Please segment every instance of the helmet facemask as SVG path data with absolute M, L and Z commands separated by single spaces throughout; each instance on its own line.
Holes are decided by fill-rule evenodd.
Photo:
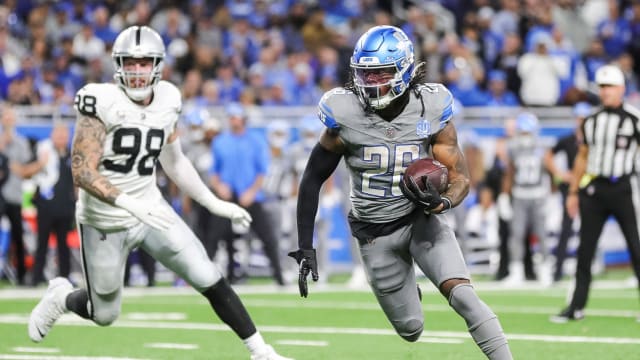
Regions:
M 360 66 L 356 64 L 352 64 L 353 74 L 353 82 L 359 94 L 365 102 L 374 109 L 381 109 L 387 106 L 396 98 L 403 94 L 407 87 L 407 85 L 403 80 L 407 68 L 400 70 L 394 64 L 390 65 L 373 67 L 369 66 Z
M 125 62 L 129 59 L 134 59 L 137 57 L 121 55 L 119 56 L 114 55 L 114 60 L 116 64 L 116 70 L 114 77 L 116 81 L 125 91 L 130 98 L 136 101 L 141 101 L 150 96 L 153 88 L 159 81 L 161 77 L 163 61 L 161 56 L 140 57 L 150 59 L 152 64 L 151 69 L 147 71 L 125 70 Z

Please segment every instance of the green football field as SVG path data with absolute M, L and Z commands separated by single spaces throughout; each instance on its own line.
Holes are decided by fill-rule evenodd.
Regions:
M 213 314 L 205 299 L 189 288 L 175 288 L 167 287 L 126 289 L 121 317 L 110 327 L 101 328 L 74 315 L 65 315 L 41 344 L 34 344 L 28 339 L 26 322 L 31 309 L 36 303 L 44 288 L 22 290 L 5 287 L 0 290 L 0 359 L 250 359 L 241 341 Z M 484 357 L 468 335 L 464 322 L 448 306 L 446 302 L 425 280 L 420 280 L 424 295 L 425 331 L 417 343 L 407 343 L 394 333 L 372 295 L 367 289 L 353 291 L 339 285 L 312 285 L 309 299 L 301 299 L 293 287 L 284 289 L 266 285 L 249 285 L 236 288 L 266 340 L 284 355 L 298 359 L 480 359 Z M 498 315 L 507 334 L 515 359 L 580 359 L 636 359 L 640 357 L 640 324 L 635 320 L 639 313 L 638 290 L 625 285 L 623 280 L 597 281 L 592 291 L 586 319 L 578 323 L 552 324 L 547 318 L 561 309 L 565 301 L 568 283 L 544 290 L 533 285 L 520 289 L 507 290 L 492 282 L 478 282 L 476 286 L 480 295 Z

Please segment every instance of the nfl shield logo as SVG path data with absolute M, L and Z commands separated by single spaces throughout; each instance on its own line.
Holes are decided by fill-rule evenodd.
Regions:
M 417 123 L 416 132 L 417 136 L 420 138 L 425 138 L 429 136 L 430 134 L 430 122 L 426 120 L 423 119 Z
M 389 138 L 390 138 L 394 137 L 395 133 L 395 129 L 390 127 L 386 128 L 385 129 L 385 135 Z

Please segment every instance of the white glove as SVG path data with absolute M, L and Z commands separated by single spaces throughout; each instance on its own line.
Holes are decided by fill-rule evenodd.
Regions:
M 174 224 L 176 219 L 174 213 L 167 206 L 163 206 L 159 203 L 153 204 L 148 203 L 141 199 L 137 199 L 122 192 L 115 200 L 115 205 L 128 211 L 142 222 L 160 231 L 166 231 Z
M 510 196 L 506 193 L 499 193 L 497 200 L 497 206 L 499 217 L 506 221 L 512 220 L 513 216 L 513 209 L 510 200 Z
M 207 207 L 210 212 L 216 215 L 230 219 L 233 223 L 244 228 L 249 228 L 251 223 L 252 219 L 249 213 L 243 208 L 236 204 L 218 199 L 216 201 L 212 201 L 211 204 Z

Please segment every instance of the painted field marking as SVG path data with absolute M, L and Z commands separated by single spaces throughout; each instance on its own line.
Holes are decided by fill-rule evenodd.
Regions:
M 73 356 L 41 355 L 43 354 L 35 355 L 13 354 L 0 354 L 0 360 L 145 360 L 145 359 L 122 357 L 99 357 L 77 356 Z
M 15 352 L 23 353 L 59 353 L 61 349 L 57 348 L 35 347 L 15 347 L 11 349 Z
M 199 349 L 199 345 L 195 344 L 191 344 L 169 343 L 145 343 L 144 347 L 152 348 L 167 349 L 192 350 L 194 350 Z
M 462 339 L 439 338 L 436 337 L 421 337 L 415 342 L 426 343 L 434 343 L 455 344 L 460 344 L 464 343 L 464 340 Z
M 359 328 L 323 327 L 277 326 L 261 326 L 259 330 L 264 333 L 310 334 L 349 335 L 368 335 L 397 336 L 394 330 L 388 329 Z M 509 341 L 517 340 L 562 343 L 588 343 L 619 344 L 640 345 L 640 338 L 622 337 L 603 337 L 569 336 L 538 334 L 506 334 Z M 231 331 L 226 325 L 218 324 L 179 322 L 149 322 L 118 320 L 110 327 L 129 328 L 138 328 L 169 329 L 173 330 L 178 329 L 216 331 Z M 422 338 L 449 338 L 470 340 L 469 332 L 442 331 L 424 331 Z M 66 314 L 56 324 L 63 326 L 72 326 L 95 327 L 95 325 L 74 315 Z M 0 316 L 0 323 L 13 324 L 26 324 L 28 320 L 28 314 L 6 314 Z
M 154 320 L 169 320 L 182 321 L 187 319 L 187 315 L 185 313 L 175 312 L 151 312 L 147 313 L 143 312 L 132 312 L 123 314 L 123 318 L 131 320 L 147 320 L 145 321 Z
M 319 341 L 297 340 L 277 340 L 276 343 L 280 345 L 302 346 L 324 347 L 328 346 L 330 342 L 326 341 Z

